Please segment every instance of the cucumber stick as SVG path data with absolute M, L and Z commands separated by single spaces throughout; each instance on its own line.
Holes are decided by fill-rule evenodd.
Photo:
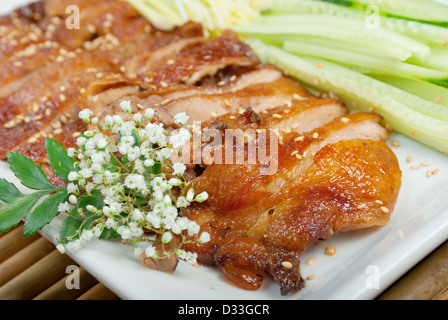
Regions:
M 358 30 L 350 30 L 334 26 L 336 27 L 304 24 L 286 25 L 274 25 L 254 24 L 238 26 L 233 29 L 245 37 L 257 37 L 257 35 L 289 35 L 291 36 L 302 35 L 324 37 L 329 39 L 346 41 L 352 43 L 364 44 L 374 48 L 392 57 L 394 57 L 404 61 L 412 57 L 412 52 L 406 47 L 394 42 L 387 38 L 382 38 L 377 36 L 373 33 L 366 35 L 366 33 Z
M 368 29 L 364 23 L 356 20 L 351 20 L 343 18 L 323 15 L 286 15 L 284 16 L 271 16 L 260 18 L 250 24 L 235 27 L 234 29 L 240 34 L 252 36 L 263 35 L 298 35 L 317 36 L 337 40 L 347 41 L 361 46 L 366 45 L 377 49 L 403 61 L 413 57 L 423 62 L 430 55 L 431 51 L 429 46 L 401 34 L 397 32 L 385 29 Z
M 349 106 L 357 106 L 357 111 L 366 111 L 372 108 L 384 117 L 384 121 L 390 124 L 397 131 L 414 139 L 443 152 L 448 152 L 448 122 L 425 114 L 431 104 L 430 102 L 420 103 L 424 100 L 394 87 L 352 70 L 327 61 L 321 66 L 322 60 L 310 57 L 294 55 L 274 46 L 264 46 L 254 40 L 247 41 L 256 52 L 260 52 L 260 56 L 265 62 L 275 64 L 287 72 L 293 77 L 311 86 L 318 86 L 319 90 L 331 91 L 341 98 Z
M 406 48 L 416 57 L 423 62 L 430 54 L 431 50 L 429 46 L 412 38 L 406 36 L 398 32 L 386 29 L 387 28 L 370 29 L 369 25 L 364 21 L 344 18 L 336 16 L 326 15 L 300 14 L 287 15 L 271 16 L 263 17 L 254 21 L 254 23 L 262 24 L 272 26 L 278 26 L 282 25 L 292 26 L 300 24 L 303 24 L 315 26 L 326 26 L 334 28 L 339 28 L 349 30 L 356 30 L 362 33 L 367 37 L 374 37 L 374 40 L 379 39 L 388 39 L 389 42 L 393 42 Z M 364 41 L 358 43 L 359 45 L 363 45 L 367 42 L 365 38 Z
M 370 74 L 370 76 L 382 82 L 386 83 L 403 90 L 407 92 L 410 92 L 424 99 L 429 101 L 433 101 L 444 106 L 448 109 L 448 89 L 423 81 L 414 79 L 407 79 L 399 77 L 394 76 L 390 76 L 382 74 Z
M 432 0 L 350 0 L 353 2 L 367 6 L 377 6 L 382 12 L 411 19 L 434 22 L 448 22 L 448 6 L 436 2 Z
M 432 45 L 443 46 L 448 36 L 448 29 L 441 27 L 417 21 L 382 16 L 375 18 L 374 15 L 381 11 L 369 10 L 357 10 L 348 8 L 343 6 L 321 1 L 311 0 L 303 0 L 299 1 L 293 0 L 273 0 L 271 9 L 265 13 L 265 16 L 276 16 L 296 14 L 307 14 L 316 15 L 333 16 L 366 23 L 368 25 L 376 20 L 378 23 L 378 28 L 385 28 L 389 30 L 398 32 L 409 37 L 413 38 Z
M 305 44 L 300 42 L 288 40 L 284 42 L 284 49 L 290 52 L 317 57 L 345 64 L 353 65 L 370 71 L 366 73 L 375 73 L 399 76 L 421 79 L 430 82 L 434 80 L 448 80 L 448 72 L 444 72 L 427 68 L 399 61 L 395 59 L 384 57 L 382 58 L 334 48 L 309 44 Z
M 448 72 L 448 48 L 444 48 L 432 47 L 432 52 L 424 62 L 411 58 L 407 61 L 410 63 L 428 68 L 437 69 L 441 71 L 445 71 Z

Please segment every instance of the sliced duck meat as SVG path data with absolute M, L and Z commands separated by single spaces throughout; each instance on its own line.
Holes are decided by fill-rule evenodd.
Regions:
M 201 263 L 218 266 L 234 282 L 247 289 L 260 287 L 261 281 L 253 282 L 265 273 L 270 274 L 280 284 L 283 295 L 301 289 L 302 283 L 298 269 L 300 253 L 316 241 L 343 230 L 386 224 L 393 209 L 400 186 L 401 173 L 396 157 L 383 141 L 387 136 L 387 131 L 379 125 L 380 117 L 369 114 L 350 114 L 338 118 L 319 128 L 303 134 L 295 132 L 284 135 L 283 146 L 278 149 L 278 168 L 270 174 L 262 173 L 263 163 L 249 164 L 226 163 L 209 165 L 201 176 L 192 181 L 195 192 L 205 191 L 210 195 L 206 202 L 184 209 L 183 214 L 201 224 L 201 230 L 210 232 L 212 241 L 203 245 L 193 245 L 189 248 L 198 254 Z M 284 266 L 287 261 L 290 268 Z M 384 205 L 378 206 L 379 200 Z M 364 205 L 370 209 L 365 211 Z

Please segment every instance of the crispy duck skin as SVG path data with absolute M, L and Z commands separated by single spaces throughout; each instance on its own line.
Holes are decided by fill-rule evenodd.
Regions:
M 180 78 L 185 84 L 194 85 L 203 78 L 207 76 L 216 74 L 219 70 L 229 66 L 239 66 L 244 67 L 253 66 L 260 63 L 249 46 L 238 40 L 233 32 L 228 32 L 217 38 L 199 45 L 189 47 L 175 55 L 171 55 L 165 58 L 164 61 L 156 61 L 150 64 L 150 68 L 145 66 L 144 69 L 150 69 L 150 72 L 146 72 L 146 76 L 153 79 L 154 82 L 170 84 L 178 82 Z
M 188 248 L 198 254 L 200 263 L 219 267 L 231 281 L 246 289 L 258 289 L 262 282 L 263 275 L 269 274 L 279 283 L 283 295 L 299 290 L 303 285 L 298 268 L 300 254 L 317 240 L 326 238 L 341 231 L 384 225 L 388 220 L 394 206 L 401 183 L 401 172 L 395 155 L 383 141 L 388 133 L 378 124 L 379 117 L 368 114 L 352 114 L 340 117 L 317 129 L 304 133 L 289 133 L 284 136 L 284 146 L 278 150 L 278 170 L 272 175 L 260 174 L 261 163 L 253 164 L 210 164 L 202 175 L 192 181 L 195 192 L 207 191 L 210 197 L 206 202 L 186 208 L 183 213 L 200 224 L 202 230 L 210 233 L 211 241 L 202 245 L 192 245 Z

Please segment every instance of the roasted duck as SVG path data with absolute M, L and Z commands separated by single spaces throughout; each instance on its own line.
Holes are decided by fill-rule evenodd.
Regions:
M 343 104 L 335 99 L 317 98 L 301 85 L 273 66 L 261 63 L 249 47 L 229 31 L 214 39 L 204 37 L 201 25 L 191 22 L 171 32 L 163 32 L 155 28 L 126 2 L 109 0 L 42 0 L 0 18 L 0 135 L 1 139 L 0 158 L 5 159 L 9 151 L 21 152 L 42 166 L 53 184 L 64 184 L 46 164 L 45 137 L 54 138 L 67 148 L 76 146 L 76 139 L 88 126 L 76 116 L 82 108 L 89 108 L 99 117 L 121 113 L 120 102 L 129 99 L 136 113 L 150 107 L 156 110 L 154 120 L 163 124 L 166 128 L 177 129 L 172 117 L 179 112 L 187 112 L 191 122 L 201 122 L 201 133 L 213 130 L 224 137 L 226 130 L 252 130 L 257 134 L 251 139 L 243 139 L 241 143 L 202 139 L 199 148 L 208 148 L 215 161 L 208 162 L 201 159 L 189 163 L 192 185 L 197 192 L 207 191 L 209 200 L 185 209 L 180 213 L 199 223 L 202 231 L 210 232 L 211 240 L 205 244 L 190 245 L 188 249 L 197 253 L 201 264 L 219 267 L 232 282 L 245 289 L 258 289 L 267 274 L 279 283 L 283 295 L 302 289 L 304 283 L 298 269 L 300 254 L 315 242 L 342 231 L 384 225 L 393 211 L 401 183 L 401 173 L 396 157 L 385 143 L 389 133 L 380 125 L 381 117 L 371 114 L 349 114 Z M 70 5 L 79 6 L 83 28 L 78 29 L 61 28 L 68 16 L 65 9 Z M 237 163 L 236 155 L 248 160 L 249 146 L 265 150 L 268 156 L 260 161 Z M 144 259 L 144 264 L 153 268 L 170 269 L 170 261 L 161 265 Z M 233 156 L 229 159 L 223 158 L 227 150 Z

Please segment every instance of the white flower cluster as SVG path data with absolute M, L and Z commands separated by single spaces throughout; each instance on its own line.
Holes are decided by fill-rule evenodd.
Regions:
M 78 149 L 70 148 L 67 153 L 76 160 L 75 165 L 76 171 L 70 172 L 68 190 L 71 194 L 69 201 L 59 206 L 59 211 L 70 214 L 73 207 L 77 207 L 77 212 L 88 221 L 95 219 L 90 228 L 84 228 L 70 241 L 73 248 L 79 248 L 85 242 L 100 236 L 104 230 L 113 230 L 126 242 L 145 242 L 152 241 L 147 232 L 158 233 L 163 244 L 168 244 L 176 236 L 182 238 L 181 244 L 176 251 L 178 257 L 194 264 L 196 260 L 195 254 L 186 251 L 180 247 L 201 232 L 197 223 L 178 214 L 192 202 L 204 202 L 208 197 L 206 192 L 196 195 L 190 185 L 184 178 L 186 168 L 184 164 L 170 161 L 172 150 L 177 149 L 190 140 L 191 132 L 183 127 L 189 119 L 185 113 L 177 114 L 173 120 L 182 127 L 175 132 L 168 132 L 161 124 L 150 123 L 155 111 L 149 108 L 143 113 L 132 114 L 132 107 L 130 101 L 122 101 L 121 109 L 128 114 L 132 120 L 124 121 L 120 116 L 106 116 L 103 123 L 99 124 L 98 118 L 91 118 L 93 113 L 87 109 L 80 111 L 79 117 L 96 129 L 84 132 L 77 140 Z M 89 203 L 84 207 L 79 206 L 79 198 L 93 195 L 101 200 L 101 208 Z M 145 250 L 147 257 L 160 258 L 151 243 Z M 210 240 L 208 233 L 203 233 L 197 238 L 200 243 Z M 136 254 L 144 250 L 137 246 Z M 63 245 L 58 245 L 59 250 L 65 251 Z

